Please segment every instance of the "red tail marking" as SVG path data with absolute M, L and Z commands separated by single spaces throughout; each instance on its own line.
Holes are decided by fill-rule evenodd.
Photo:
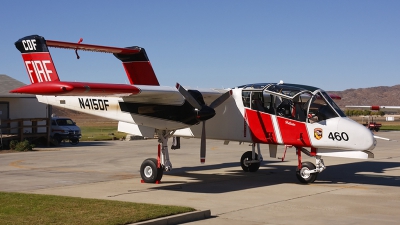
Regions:
M 123 65 L 128 78 L 130 82 L 130 84 L 147 85 L 152 85 L 159 86 L 159 83 L 154 71 L 152 67 L 150 62 L 146 61 L 136 61 L 132 62 L 124 62 Z
M 36 83 L 52 81 L 59 81 L 59 78 L 57 72 L 50 55 L 48 52 L 41 52 L 39 53 L 28 53 L 22 54 L 22 57 L 24 61 L 25 65 L 31 81 L 31 83 Z

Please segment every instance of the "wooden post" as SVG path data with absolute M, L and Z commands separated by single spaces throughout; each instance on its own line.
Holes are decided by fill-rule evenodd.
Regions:
M 21 143 L 23 140 L 23 121 L 24 120 L 20 119 L 18 121 L 18 132 L 20 139 Z
M 51 136 L 50 138 L 51 130 L 51 121 L 52 109 L 52 105 L 49 105 L 48 103 L 47 107 L 48 111 L 47 114 L 46 127 L 47 147 L 51 146 L 50 145 L 50 140 Z
M 32 121 L 32 134 L 37 134 L 37 121 L 35 120 L 36 121 Z

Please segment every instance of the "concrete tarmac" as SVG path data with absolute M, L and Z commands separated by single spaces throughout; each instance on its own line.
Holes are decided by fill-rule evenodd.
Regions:
M 157 157 L 157 140 L 93 142 L 82 142 L 75 146 L 68 143 L 56 148 L 44 148 L 32 152 L 0 154 L 0 191 L 47 194 L 124 201 L 188 206 L 201 210 L 211 210 L 211 218 L 185 224 L 229 225 L 244 224 L 251 225 L 276 224 L 398 224 L 400 220 L 400 131 L 375 133 L 379 136 L 399 140 L 399 142 L 379 140 L 374 152 L 376 158 L 366 160 L 323 157 L 327 169 L 318 175 L 316 182 L 308 185 L 300 184 L 295 175 L 297 160 L 294 148 L 288 150 L 284 163 L 275 158 L 269 158 L 268 146 L 262 146 L 263 162 L 258 172 L 254 173 L 243 172 L 239 163 L 240 158 L 243 153 L 251 150 L 251 146 L 244 144 L 240 145 L 236 142 L 225 146 L 222 141 L 207 140 L 207 158 L 205 164 L 200 164 L 199 153 L 200 139 L 181 139 L 181 150 L 170 150 L 170 156 L 174 169 L 164 174 L 161 184 L 141 184 L 139 169 L 144 159 Z M 314 158 L 309 158 L 303 154 L 303 161 L 315 162 Z M 278 156 L 283 157 L 283 147 L 278 147 Z

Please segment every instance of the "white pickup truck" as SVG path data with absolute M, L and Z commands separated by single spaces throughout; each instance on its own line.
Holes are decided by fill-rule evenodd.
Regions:
M 70 143 L 74 145 L 78 144 L 81 137 L 81 130 L 76 124 L 76 123 L 69 118 L 61 117 L 52 117 L 51 120 L 51 137 L 59 144 L 64 140 L 69 140 Z

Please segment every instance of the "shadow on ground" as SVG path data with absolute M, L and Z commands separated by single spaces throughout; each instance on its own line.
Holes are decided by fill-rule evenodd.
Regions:
M 301 185 L 295 176 L 296 166 L 278 165 L 274 164 L 268 165 L 267 163 L 263 166 L 256 173 L 245 172 L 238 168 L 238 162 L 232 162 L 206 166 L 176 168 L 172 173 L 166 172 L 165 175 L 185 177 L 196 182 L 192 182 L 167 185 L 158 187 L 153 187 L 149 189 L 184 191 L 182 192 L 209 193 L 221 193 L 280 184 L 287 183 L 292 183 Z M 400 162 L 358 162 L 347 164 L 328 166 L 326 170 L 319 174 L 315 184 L 326 183 L 332 184 L 337 183 L 351 183 L 375 185 L 396 186 L 400 186 L 400 176 L 395 176 L 385 175 L 385 171 L 396 168 L 397 170 L 400 169 Z M 232 168 L 236 169 L 229 170 L 225 170 L 223 174 L 213 173 L 208 175 L 206 170 L 211 170 L 223 168 Z M 203 173 L 196 173 L 201 170 Z

